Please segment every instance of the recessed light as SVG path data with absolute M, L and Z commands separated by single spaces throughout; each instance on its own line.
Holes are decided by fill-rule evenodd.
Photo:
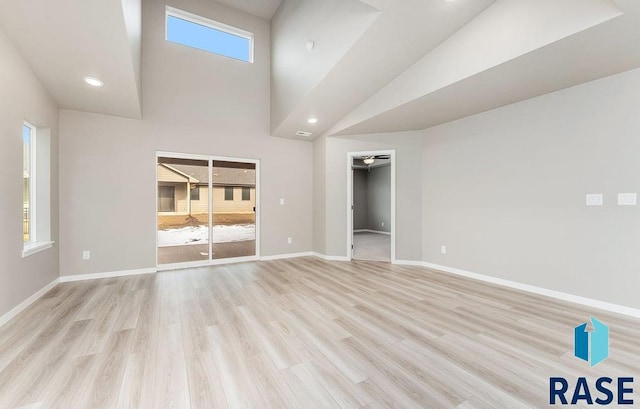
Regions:
M 314 117 L 310 117 L 308 120 L 308 123 L 311 124 L 316 124 L 318 121 L 318 119 Z
M 307 41 L 305 46 L 308 52 L 310 52 L 314 49 L 315 45 L 315 42 L 311 40 L 309 41 Z
M 100 80 L 98 78 L 92 77 L 84 77 L 83 80 L 89 85 L 95 87 L 100 87 L 104 85 L 104 83 Z

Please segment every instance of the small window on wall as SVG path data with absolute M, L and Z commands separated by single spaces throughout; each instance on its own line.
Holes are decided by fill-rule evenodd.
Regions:
M 35 202 L 36 196 L 34 176 L 35 174 L 35 128 L 29 124 L 25 123 L 22 128 L 23 144 L 23 213 L 22 217 L 23 223 L 23 243 L 30 243 L 35 242 L 35 229 L 33 228 L 35 224 Z
M 38 129 L 29 123 L 24 122 L 22 127 L 23 155 L 23 178 L 22 182 L 23 192 L 23 199 L 21 217 L 23 228 L 23 257 L 31 255 L 52 247 L 53 243 L 49 240 L 51 235 L 50 220 L 50 144 L 49 137 L 50 131 L 46 129 Z
M 208 52 L 251 63 L 253 62 L 253 33 L 171 7 L 166 7 L 166 40 L 172 42 Z
M 247 201 L 251 200 L 251 189 L 247 187 L 243 187 L 242 190 L 242 199 L 243 201 Z
M 232 187 L 225 187 L 225 201 L 233 201 L 234 199 L 234 188 Z
M 199 201 L 200 199 L 200 186 L 194 185 L 192 185 L 191 188 L 190 196 L 190 200 L 195 201 Z

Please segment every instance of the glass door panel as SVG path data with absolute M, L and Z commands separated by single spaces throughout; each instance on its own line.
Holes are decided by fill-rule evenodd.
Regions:
M 209 260 L 210 245 L 209 164 L 209 160 L 196 160 L 159 157 L 157 163 L 157 230 L 158 264 L 169 264 Z
M 213 248 L 212 259 L 221 259 L 256 256 L 256 163 L 214 160 L 212 170 L 213 214 Z

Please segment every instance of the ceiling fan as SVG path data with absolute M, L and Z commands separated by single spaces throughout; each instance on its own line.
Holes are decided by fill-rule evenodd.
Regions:
M 375 159 L 390 159 L 391 156 L 387 154 L 388 155 L 374 155 L 364 156 L 360 158 L 364 163 L 364 164 L 369 165 L 373 164 L 375 161 Z

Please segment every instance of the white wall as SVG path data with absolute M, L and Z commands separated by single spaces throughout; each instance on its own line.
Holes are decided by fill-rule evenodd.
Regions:
M 51 236 L 54 241 L 58 242 L 58 176 L 57 172 L 58 160 L 58 108 L 23 59 L 9 41 L 4 31 L 0 29 L 0 162 L 2 166 L 0 173 L 0 218 L 2 225 L 0 232 L 0 316 L 54 280 L 58 277 L 58 251 L 57 244 L 52 248 L 26 258 L 22 258 L 23 240 L 22 231 L 23 181 L 22 168 L 23 150 L 22 131 L 23 121 L 28 121 L 37 127 L 50 128 L 51 158 Z
M 327 139 L 324 135 L 314 139 L 313 146 L 313 251 L 322 254 L 326 254 L 326 218 L 327 176 L 327 161 L 326 157 L 327 149 Z
M 269 137 L 269 22 L 206 0 L 176 0 L 171 6 L 247 30 L 255 33 L 255 64 L 248 64 L 164 41 L 164 1 L 148 0 L 143 3 L 143 120 L 139 121 L 71 111 L 61 111 L 61 236 L 61 275 L 68 275 L 155 267 L 155 154 L 157 150 L 239 157 L 257 158 L 261 160 L 262 256 L 309 251 L 312 247 L 312 178 L 313 156 L 312 143 Z M 82 250 L 92 250 L 92 260 L 82 261 Z M 285 198 L 285 206 L 279 206 L 279 198 Z M 287 245 L 287 237 L 293 237 L 293 244 Z
M 616 206 L 617 192 L 640 192 L 640 115 L 640 70 L 634 70 L 426 130 L 422 175 L 423 197 L 423 259 L 428 262 L 637 308 L 640 304 L 638 293 L 640 286 L 640 208 Z M 604 207 L 585 207 L 586 193 L 604 193 Z M 440 245 L 448 245 L 447 255 L 440 253 Z

